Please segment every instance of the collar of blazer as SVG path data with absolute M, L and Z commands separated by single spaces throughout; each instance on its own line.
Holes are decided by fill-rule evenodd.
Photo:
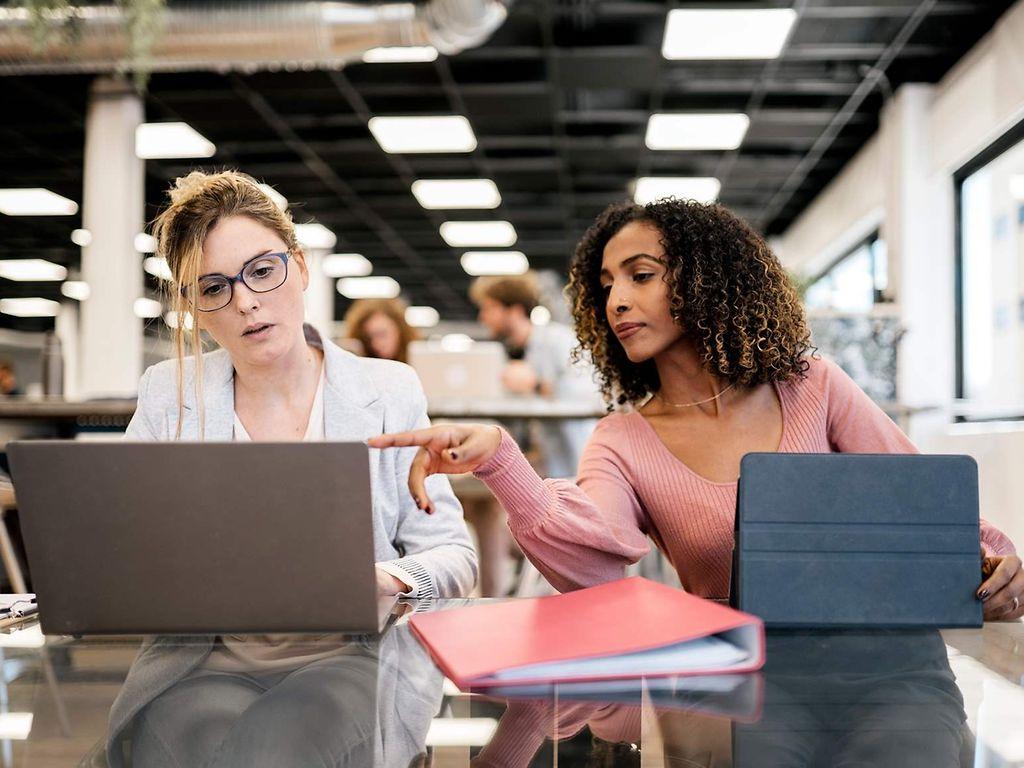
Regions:
M 360 440 L 383 431 L 383 406 L 379 401 L 380 393 L 358 357 L 323 339 L 313 327 L 307 324 L 304 329 L 308 343 L 323 350 L 326 377 L 324 391 L 325 433 L 328 440 Z M 210 441 L 231 441 L 233 433 L 234 413 L 234 371 L 230 356 L 225 350 L 220 349 L 203 356 L 203 389 L 205 404 L 205 440 Z M 185 386 L 185 419 L 183 423 L 182 437 L 198 435 L 198 416 L 195 406 L 195 391 L 190 379 Z M 168 415 L 176 421 L 176 413 Z

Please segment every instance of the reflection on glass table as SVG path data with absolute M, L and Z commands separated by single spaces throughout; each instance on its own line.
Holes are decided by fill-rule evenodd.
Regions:
M 726 766 L 861 765 L 884 766 L 1024 766 L 1024 624 L 990 624 L 981 629 L 944 632 L 770 632 L 767 663 L 761 674 L 637 680 L 615 683 L 459 692 L 438 670 L 402 618 L 381 637 L 285 635 L 230 638 L 211 654 L 212 637 L 137 637 L 47 638 L 45 646 L 53 673 L 48 679 L 38 645 L 21 647 L 11 639 L 3 649 L 5 686 L 0 701 L 0 764 L 7 766 L 358 766 Z M 159 682 L 154 665 L 185 662 L 185 672 L 169 686 Z M 441 610 L 467 601 L 412 605 L 417 610 Z M 62 728 L 61 711 L 66 712 L 68 731 Z

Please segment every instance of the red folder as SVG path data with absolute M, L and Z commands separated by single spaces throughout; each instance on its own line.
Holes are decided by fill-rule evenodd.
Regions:
M 762 668 L 764 661 L 764 631 L 762 622 L 756 617 L 642 578 L 634 577 L 555 596 L 515 600 L 413 615 L 409 624 L 445 674 L 462 689 L 577 681 L 748 672 Z

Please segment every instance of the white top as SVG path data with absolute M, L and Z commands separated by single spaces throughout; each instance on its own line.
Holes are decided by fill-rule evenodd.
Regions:
M 301 441 L 306 442 L 325 441 L 324 403 L 324 388 L 326 376 L 325 366 L 321 363 L 321 373 L 309 416 L 306 431 Z M 234 415 L 233 437 L 235 441 L 251 441 L 251 438 L 241 421 L 236 411 Z

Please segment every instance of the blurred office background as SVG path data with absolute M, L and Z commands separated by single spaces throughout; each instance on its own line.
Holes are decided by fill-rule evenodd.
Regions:
M 1019 542 L 1024 538 L 1024 270 L 1024 3 L 947 0 L 809 0 L 733 3 L 591 0 L 427 0 L 423 2 L 193 2 L 126 0 L 118 4 L 37 2 L 0 7 L 0 357 L 12 362 L 15 391 L 29 399 L 59 392 L 63 402 L 132 397 L 143 367 L 173 354 L 160 283 L 166 271 L 146 230 L 172 180 L 194 168 L 239 168 L 263 180 L 290 207 L 315 270 L 307 298 L 309 321 L 335 339 L 343 336 L 342 319 L 353 298 L 401 296 L 425 337 L 487 338 L 467 294 L 473 275 L 537 271 L 546 301 L 534 322 L 569 320 L 559 294 L 575 241 L 608 202 L 675 195 L 723 202 L 765 234 L 803 289 L 819 348 L 836 359 L 926 450 L 973 454 L 981 465 L 983 514 Z M 26 412 L 30 403 L 16 398 L 0 405 L 3 439 L 46 429 L 48 421 L 63 419 L 63 433 L 119 423 L 98 410 Z

